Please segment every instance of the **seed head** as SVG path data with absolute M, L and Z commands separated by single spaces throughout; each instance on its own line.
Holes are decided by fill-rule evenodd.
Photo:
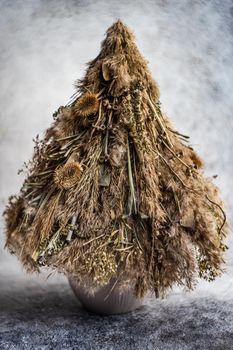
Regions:
M 67 189 L 71 188 L 77 184 L 80 178 L 82 172 L 82 168 L 80 164 L 77 162 L 71 162 L 61 166 L 60 166 L 55 170 L 54 177 L 54 181 L 57 186 L 61 189 Z
M 86 117 L 92 114 L 96 114 L 99 108 L 99 101 L 96 94 L 89 92 L 87 92 L 80 97 L 75 104 L 74 109 L 76 114 L 77 114 L 83 117 Z

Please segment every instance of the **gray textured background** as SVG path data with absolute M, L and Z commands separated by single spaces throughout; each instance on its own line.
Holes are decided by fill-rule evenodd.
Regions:
M 125 1 L 69 1 L 41 0 L 7 1 L 1 0 L 0 23 L 0 79 L 1 83 L 0 96 L 1 107 L 0 122 L 0 157 L 1 161 L 0 176 L 0 206 L 2 211 L 10 194 L 17 193 L 23 180 L 16 172 L 31 157 L 33 147 L 32 138 L 44 131 L 52 121 L 52 113 L 61 105 L 65 104 L 74 91 L 73 82 L 84 74 L 85 64 L 97 55 L 105 30 L 119 17 L 134 30 L 139 48 L 149 62 L 149 66 L 161 89 L 161 99 L 164 111 L 168 114 L 177 129 L 191 136 L 191 143 L 205 160 L 207 175 L 219 174 L 216 182 L 221 190 L 229 220 L 232 225 L 233 203 L 231 194 L 233 185 L 233 118 L 232 114 L 233 72 L 232 60 L 233 54 L 233 4 L 232 0 L 193 1 L 189 0 Z M 148 297 L 142 309 L 123 316 L 99 317 L 83 311 L 73 296 L 63 276 L 53 276 L 46 282 L 47 273 L 37 276 L 26 276 L 15 258 L 4 251 L 4 224 L 1 220 L 0 245 L 0 349 L 173 349 L 233 349 L 233 241 L 231 235 L 227 241 L 230 248 L 226 255 L 227 262 L 225 274 L 215 282 L 210 284 L 202 281 L 194 292 L 188 294 L 176 288 L 166 300 L 159 301 Z

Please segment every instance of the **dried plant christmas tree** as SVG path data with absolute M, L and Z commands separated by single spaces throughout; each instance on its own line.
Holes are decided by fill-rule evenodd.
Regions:
M 135 45 L 133 35 L 123 23 L 118 21 L 109 28 L 99 55 L 89 64 L 85 77 L 77 83 L 77 92 L 67 106 L 59 108 L 54 115 L 55 123 L 47 130 L 43 141 L 36 140 L 34 155 L 28 167 L 28 175 L 18 196 L 12 196 L 5 211 L 7 227 L 7 247 L 17 255 L 27 270 L 34 271 L 45 265 L 74 276 L 84 284 L 87 277 L 96 288 L 107 283 L 114 276 L 122 286 L 133 285 L 136 296 L 142 296 L 149 290 L 155 291 L 156 295 L 163 293 L 175 284 L 186 286 L 191 290 L 197 276 L 212 280 L 220 273 L 226 245 L 222 242 L 228 228 L 217 189 L 210 179 L 204 177 L 201 170 L 202 162 L 187 141 L 187 137 L 174 130 L 167 118 L 161 111 L 158 86 L 151 76 L 146 63 Z

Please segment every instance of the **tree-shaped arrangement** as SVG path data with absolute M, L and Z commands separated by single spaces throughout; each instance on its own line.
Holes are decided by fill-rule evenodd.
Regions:
M 11 196 L 5 212 L 7 237 L 6 246 L 18 256 L 27 271 L 39 271 L 41 266 L 47 266 L 73 276 L 82 283 L 89 280 L 94 288 L 105 285 L 112 277 L 116 278 L 122 288 L 132 284 L 136 296 L 141 297 L 148 291 L 154 291 L 156 295 L 162 294 L 176 284 L 192 289 L 198 276 L 212 281 L 222 271 L 223 253 L 226 248 L 223 239 L 227 231 L 226 219 L 217 190 L 211 179 L 203 177 L 202 162 L 188 142 L 188 137 L 175 130 L 161 110 L 158 86 L 151 76 L 146 63 L 135 45 L 133 35 L 121 21 L 117 21 L 108 29 L 99 54 L 88 66 L 85 77 L 77 82 L 77 91 L 69 103 L 54 113 L 54 121 L 42 140 L 36 139 L 33 159 L 27 165 L 27 177 L 18 196 Z

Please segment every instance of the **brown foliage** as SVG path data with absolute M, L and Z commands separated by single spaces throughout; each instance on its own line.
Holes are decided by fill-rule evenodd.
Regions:
M 77 83 L 77 93 L 73 101 L 65 107 L 60 107 L 54 115 L 55 121 L 47 131 L 44 140 L 36 142 L 34 156 L 30 165 L 29 173 L 21 190 L 20 196 L 10 201 L 5 213 L 7 226 L 7 246 L 15 252 L 28 270 L 34 270 L 43 265 L 56 267 L 60 271 L 71 274 L 84 283 L 88 276 L 96 286 L 106 283 L 112 276 L 117 276 L 121 286 L 134 283 L 136 295 L 142 296 L 149 290 L 153 290 L 157 295 L 177 284 L 192 288 L 198 275 L 212 281 L 220 272 L 225 248 L 223 241 L 227 226 L 217 188 L 210 179 L 205 178 L 200 170 L 202 162 L 187 142 L 187 137 L 174 130 L 166 116 L 162 113 L 159 101 L 159 90 L 133 40 L 133 34 L 119 20 L 109 28 L 99 54 L 89 65 L 85 77 Z

